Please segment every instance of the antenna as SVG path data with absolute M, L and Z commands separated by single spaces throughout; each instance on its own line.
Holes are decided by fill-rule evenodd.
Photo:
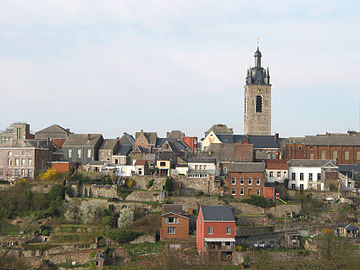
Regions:
M 257 41 L 257 48 L 259 48 L 259 46 L 260 38 L 258 36 Z

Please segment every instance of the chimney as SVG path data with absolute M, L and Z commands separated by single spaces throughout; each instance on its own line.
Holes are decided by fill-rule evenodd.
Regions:
M 126 131 L 125 133 L 124 131 L 123 135 L 127 135 Z
M 245 137 L 245 139 L 244 143 L 248 144 L 249 142 L 249 138 L 247 134 Z
M 88 141 L 90 141 L 91 136 L 92 135 L 88 134 Z
M 166 138 L 170 137 L 169 136 L 169 132 L 166 132 Z
M 278 141 L 279 137 L 279 133 L 275 133 L 274 139 L 276 140 L 274 141 Z

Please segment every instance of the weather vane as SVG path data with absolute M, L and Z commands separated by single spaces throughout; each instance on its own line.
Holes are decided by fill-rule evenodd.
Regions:
M 259 44 L 260 38 L 257 38 L 257 47 L 259 47 Z

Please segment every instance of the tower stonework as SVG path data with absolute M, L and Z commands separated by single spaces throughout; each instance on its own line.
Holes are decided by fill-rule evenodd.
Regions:
M 255 59 L 255 67 L 249 68 L 247 73 L 244 96 L 244 134 L 249 135 L 271 135 L 271 89 L 269 69 L 265 70 L 261 65 L 261 53 L 258 47 L 254 55 Z

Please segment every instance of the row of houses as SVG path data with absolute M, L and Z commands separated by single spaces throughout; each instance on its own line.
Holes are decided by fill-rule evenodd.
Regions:
M 294 189 L 308 189 L 325 190 L 336 187 L 356 189 L 359 178 L 360 148 L 360 133 L 318 135 L 301 138 L 279 138 L 279 134 L 271 135 L 236 135 L 231 128 L 221 124 L 214 125 L 205 132 L 205 137 L 199 142 L 197 137 L 189 137 L 179 130 L 168 132 L 165 138 L 159 137 L 157 133 L 140 131 L 135 133 L 135 137 L 126 133 L 116 139 L 104 139 L 102 134 L 75 134 L 56 124 L 31 134 L 29 125 L 25 123 L 16 123 L 0 134 L 0 179 L 15 179 L 21 177 L 33 177 L 35 172 L 47 170 L 50 166 L 65 171 L 74 166 L 86 170 L 121 176 L 141 175 L 172 176 L 182 176 L 192 179 L 205 179 L 209 181 L 217 181 L 224 184 L 227 194 L 238 197 L 245 197 L 249 195 L 259 195 L 272 198 L 276 195 L 276 183 L 282 183 L 286 180 L 288 187 Z

